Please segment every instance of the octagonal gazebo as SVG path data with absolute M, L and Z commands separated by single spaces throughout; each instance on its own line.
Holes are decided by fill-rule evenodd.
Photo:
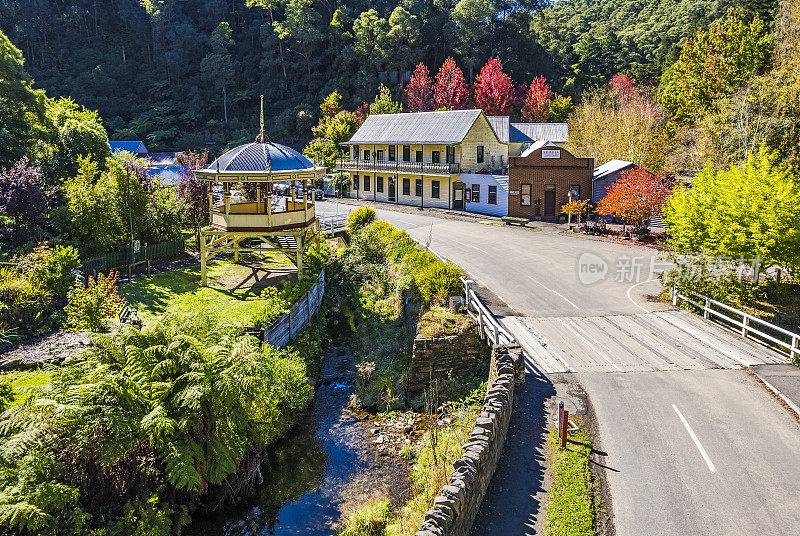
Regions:
M 264 137 L 263 130 L 255 142 L 241 145 L 226 152 L 204 169 L 194 171 L 196 176 L 209 182 L 210 228 L 202 232 L 201 249 L 201 285 L 207 285 L 206 263 L 220 252 L 233 251 L 237 262 L 240 251 L 266 251 L 263 247 L 239 247 L 242 240 L 254 238 L 269 245 L 267 251 L 282 251 L 296 264 L 299 274 L 303 269 L 302 256 L 308 245 L 319 238 L 319 226 L 315 216 L 314 181 L 325 173 L 325 167 L 317 167 L 303 155 L 288 147 L 270 142 Z M 284 196 L 276 195 L 275 183 L 289 183 L 290 193 Z M 232 202 L 231 193 L 236 190 L 249 193 L 249 200 Z

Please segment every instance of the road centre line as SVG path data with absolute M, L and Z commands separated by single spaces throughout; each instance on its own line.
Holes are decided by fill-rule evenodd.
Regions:
M 691 427 L 677 406 L 673 402 L 672 407 L 679 417 L 706 463 L 709 469 L 712 473 L 716 473 L 715 467 L 710 458 Z
M 471 244 L 465 243 L 459 241 L 453 240 L 455 242 L 461 245 L 472 248 L 478 251 L 487 255 L 491 255 L 486 251 L 478 247 Z
M 555 294 L 560 297 L 572 306 L 577 310 L 580 310 L 580 307 L 570 300 L 558 292 L 554 290 L 547 287 L 543 284 L 537 280 L 530 276 L 528 276 L 531 280 L 535 282 L 547 290 Z

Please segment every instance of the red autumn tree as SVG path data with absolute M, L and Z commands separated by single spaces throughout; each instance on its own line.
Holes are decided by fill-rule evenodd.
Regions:
M 357 125 L 360 126 L 366 119 L 369 114 L 369 103 L 365 102 L 358 107 L 356 109 L 353 113 L 356 119 Z
M 436 80 L 434 89 L 436 108 L 458 109 L 462 109 L 467 106 L 469 98 L 469 91 L 466 84 L 463 73 L 457 66 L 452 57 L 449 57 L 444 63 L 436 75 Z
M 638 96 L 638 90 L 632 80 L 626 74 L 618 74 L 613 76 L 609 82 L 609 86 L 611 90 L 627 101 L 628 101 Z
M 553 99 L 554 94 L 550 86 L 543 75 L 533 79 L 528 89 L 522 109 L 522 115 L 525 121 L 532 122 L 546 122 L 549 118 L 549 107 Z
M 478 106 L 482 108 L 486 114 L 491 116 L 502 115 L 509 115 L 514 101 L 514 87 L 511 77 L 503 72 L 502 63 L 499 58 L 490 58 L 476 78 L 475 85 L 475 98 Z
M 619 179 L 607 189 L 607 194 L 598 204 L 597 210 L 599 214 L 612 216 L 620 218 L 627 224 L 633 225 L 636 230 L 642 230 L 651 217 L 660 213 L 663 206 L 672 192 L 672 183 L 661 175 L 651 172 L 644 168 L 635 168 L 630 170 L 623 171 Z
M 433 81 L 427 68 L 423 63 L 419 63 L 405 89 L 407 105 L 407 110 L 411 112 L 426 111 L 434 110 L 436 104 L 434 97 Z

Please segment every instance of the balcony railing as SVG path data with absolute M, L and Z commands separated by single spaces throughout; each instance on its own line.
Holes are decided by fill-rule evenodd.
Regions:
M 337 159 L 337 169 L 369 171 L 378 172 L 382 171 L 398 173 L 443 174 L 456 174 L 461 172 L 459 163 L 406 162 L 398 161 L 366 160 L 354 159 Z

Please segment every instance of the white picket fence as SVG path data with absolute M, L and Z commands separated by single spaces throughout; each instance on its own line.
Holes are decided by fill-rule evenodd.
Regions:
M 682 291 L 673 286 L 672 293 L 673 305 L 677 306 L 682 301 L 687 302 L 700 309 L 704 318 L 708 319 L 713 316 L 724 324 L 737 329 L 744 338 L 752 338 L 768 345 L 776 345 L 788 351 L 790 359 L 800 358 L 800 334 L 792 332 L 706 296 L 692 291 Z
M 284 314 L 264 331 L 263 341 L 278 349 L 284 347 L 300 333 L 319 308 L 323 298 L 325 289 L 324 268 L 320 272 L 314 285 L 307 294 L 293 304 L 289 312 Z

